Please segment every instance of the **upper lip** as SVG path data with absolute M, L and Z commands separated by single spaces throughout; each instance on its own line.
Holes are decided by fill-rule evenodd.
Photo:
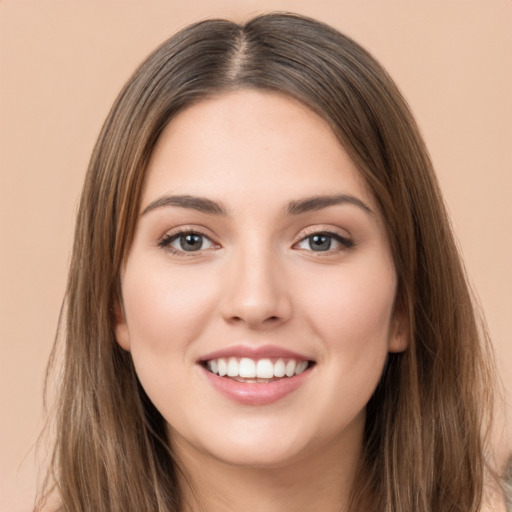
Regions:
M 267 358 L 273 358 L 294 359 L 298 361 L 308 361 L 313 360 L 306 356 L 288 349 L 274 345 L 267 345 L 257 346 L 240 344 L 223 348 L 212 352 L 200 357 L 198 362 L 202 362 L 222 358 L 236 357 L 240 358 L 245 357 L 257 360 Z

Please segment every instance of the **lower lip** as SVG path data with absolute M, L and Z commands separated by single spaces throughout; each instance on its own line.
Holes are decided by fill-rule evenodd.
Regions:
M 221 377 L 209 371 L 205 368 L 201 366 L 201 368 L 211 385 L 219 392 L 226 397 L 241 404 L 250 405 L 267 405 L 277 401 L 288 395 L 300 387 L 310 375 L 312 367 L 297 375 L 266 383 L 247 383 L 239 382 L 230 378 Z

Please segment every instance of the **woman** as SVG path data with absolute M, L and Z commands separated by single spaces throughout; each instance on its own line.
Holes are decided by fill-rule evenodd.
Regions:
M 486 335 L 481 336 L 467 283 L 428 155 L 405 101 L 385 71 L 359 45 L 322 23 L 292 15 L 269 14 L 240 25 L 218 19 L 192 25 L 163 44 L 140 67 L 122 91 L 106 121 L 93 154 L 80 205 L 66 299 L 65 351 L 52 475 L 61 510 L 220 511 L 228 510 L 477 511 L 485 505 L 492 474 L 484 438 L 492 405 L 490 356 Z

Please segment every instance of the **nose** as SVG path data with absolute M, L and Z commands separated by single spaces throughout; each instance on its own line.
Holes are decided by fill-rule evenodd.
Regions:
M 251 329 L 266 329 L 275 327 L 289 320 L 292 314 L 292 306 L 289 283 L 283 270 L 279 264 L 277 255 L 269 251 L 248 251 L 235 257 L 229 262 L 228 275 L 224 282 L 226 286 L 220 306 L 222 316 L 229 324 L 242 324 Z

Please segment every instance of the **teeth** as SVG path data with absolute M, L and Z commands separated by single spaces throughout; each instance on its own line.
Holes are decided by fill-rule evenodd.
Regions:
M 218 370 L 219 374 L 221 377 L 226 375 L 227 373 L 227 365 L 226 360 L 221 358 L 217 361 L 218 365 Z
M 232 357 L 233 358 L 229 358 L 227 365 L 227 376 L 230 377 L 234 377 L 239 376 L 239 367 L 238 360 Z
M 269 379 L 274 377 L 273 370 L 273 364 L 271 360 L 267 359 L 258 360 L 256 367 L 256 376 L 259 378 L 265 378 Z
M 285 373 L 287 377 L 292 377 L 295 373 L 296 366 L 296 362 L 294 360 L 290 360 L 286 365 L 285 369 Z
M 273 372 L 275 377 L 284 377 L 285 373 L 285 369 L 286 367 L 284 361 L 280 359 L 274 363 L 274 368 Z
M 222 358 L 207 361 L 207 368 L 213 373 L 223 377 L 226 376 L 235 378 L 239 377 L 243 379 L 267 379 L 297 376 L 308 368 L 308 361 L 297 361 L 292 359 L 288 360 L 279 359 L 274 362 L 270 359 L 263 359 L 255 360 L 248 358 L 244 358 L 238 359 L 233 356 L 228 359 Z
M 301 361 L 296 365 L 295 374 L 297 375 L 305 371 L 307 367 L 308 364 L 307 361 Z
M 239 365 L 239 376 L 243 378 L 255 378 L 257 374 L 256 373 L 256 364 L 252 359 L 248 358 L 241 358 Z

